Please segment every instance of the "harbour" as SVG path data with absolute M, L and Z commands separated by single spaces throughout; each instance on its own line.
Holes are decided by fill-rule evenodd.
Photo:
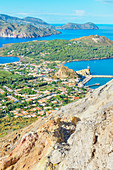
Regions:
M 84 80 L 83 78 L 83 81 L 79 83 L 83 85 L 80 86 L 85 86 L 87 88 L 95 86 L 100 86 L 100 83 L 93 83 L 95 84 L 85 85 L 93 78 L 113 78 L 113 76 L 111 75 L 91 75 L 87 76 Z

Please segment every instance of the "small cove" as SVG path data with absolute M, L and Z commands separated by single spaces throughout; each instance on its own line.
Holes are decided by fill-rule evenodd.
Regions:
M 0 64 L 10 63 L 19 61 L 19 58 L 17 57 L 0 57 Z

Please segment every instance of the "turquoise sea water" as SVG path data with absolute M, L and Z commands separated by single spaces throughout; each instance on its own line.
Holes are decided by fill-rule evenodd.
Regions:
M 62 34 L 54 35 L 46 37 L 42 37 L 27 39 L 9 38 L 0 38 L 0 47 L 4 46 L 2 45 L 4 44 L 11 43 L 15 43 L 31 41 L 36 40 L 47 40 L 60 39 L 71 40 L 69 39 L 79 38 L 84 36 L 95 35 L 105 36 L 111 40 L 113 40 L 113 23 L 112 25 L 106 24 L 98 24 L 99 30 L 58 30 L 62 32 Z M 68 65 L 70 69 L 71 68 L 75 70 L 78 70 L 83 69 L 88 67 L 86 66 L 89 66 L 92 74 L 109 75 L 113 75 L 113 59 L 105 59 L 107 60 L 101 60 L 87 61 L 73 62 L 65 64 Z M 106 83 L 106 82 L 110 80 L 109 78 L 94 78 L 96 79 L 91 79 L 86 85 L 94 84 L 96 83 L 100 83 L 101 85 Z M 20 60 L 16 57 L 0 57 L 0 63 L 8 63 Z M 58 23 L 57 26 L 59 25 Z
M 24 42 L 36 40 L 47 40 L 60 39 L 71 40 L 69 39 L 84 37 L 82 36 L 96 35 L 96 34 L 101 36 L 105 36 L 111 40 L 113 40 L 113 25 L 103 24 L 98 24 L 100 25 L 96 25 L 100 28 L 97 30 L 58 30 L 63 33 L 62 34 L 54 35 L 46 37 L 29 38 L 25 39 L 25 38 L 0 38 L 0 46 L 1 48 L 3 44 L 11 43 L 15 43 Z M 57 26 L 59 25 L 58 23 Z
M 105 84 L 109 81 L 113 79 L 111 78 L 92 78 L 90 81 L 85 84 L 87 86 L 92 85 L 96 83 L 99 83 L 100 85 L 100 86 Z M 100 87 L 98 86 L 94 86 L 90 87 L 90 88 L 94 89 Z
M 65 66 L 67 66 L 75 71 L 83 69 L 90 68 L 91 74 L 94 75 L 113 75 L 113 59 L 105 59 L 101 60 L 93 60 L 85 61 L 81 61 L 66 63 Z M 102 85 L 106 83 L 112 79 L 110 78 L 94 78 L 90 80 L 86 85 L 91 85 L 96 83 L 100 83 L 98 84 Z M 97 86 L 96 86 L 92 88 L 97 88 Z
M 19 58 L 17 57 L 0 57 L 0 64 L 10 63 L 14 62 L 19 61 Z

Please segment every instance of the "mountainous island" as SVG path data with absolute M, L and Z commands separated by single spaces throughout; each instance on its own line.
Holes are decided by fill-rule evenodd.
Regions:
M 41 19 L 37 18 L 31 17 L 20 18 L 7 15 L 3 14 L 0 14 L 0 18 L 1 18 L 6 22 L 14 24 L 25 24 L 23 25 L 28 24 L 38 27 L 47 28 L 53 28 L 55 27 L 51 25 Z
M 23 38 L 32 38 L 48 36 L 62 33 L 56 29 L 60 29 L 64 30 L 65 29 L 70 30 L 87 29 L 99 29 L 96 25 L 90 22 L 84 24 L 68 23 L 62 26 L 54 26 L 47 23 L 41 19 L 32 17 L 26 17 L 21 19 L 21 18 L 10 16 L 4 14 L 0 14 L 0 37 L 4 37 Z
M 90 30 L 94 29 L 98 29 L 100 28 L 93 23 L 91 22 L 87 22 L 89 23 L 82 24 L 72 23 L 68 23 L 62 26 L 58 26 L 56 27 L 57 29 L 70 30 L 75 30 L 86 29 L 90 29 Z
M 24 20 L 19 19 L 17 18 L 4 15 L 0 15 L 0 37 L 23 38 L 30 38 L 43 37 L 52 35 L 56 34 L 60 34 L 60 32 L 54 29 L 51 29 L 51 26 L 48 26 L 50 25 L 44 22 L 40 19 L 37 19 L 28 17 Z M 30 22 L 32 19 L 32 23 Z M 47 26 L 49 27 L 46 27 Z

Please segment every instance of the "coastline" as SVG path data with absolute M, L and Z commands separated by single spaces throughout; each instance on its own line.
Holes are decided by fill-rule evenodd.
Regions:
M 77 59 L 70 61 L 64 61 L 60 63 L 62 63 L 61 66 L 63 66 L 67 63 L 73 62 L 86 61 L 98 60 L 111 59 L 113 58 L 113 55 L 112 57 L 108 57 L 98 58 L 84 59 Z M 15 57 L 19 58 L 19 61 L 18 62 L 22 61 L 24 59 L 20 56 L 16 56 L 8 55 L 6 56 L 0 55 L 0 57 Z M 54 62 L 56 62 L 55 60 Z
M 45 35 L 41 35 L 43 36 L 39 35 L 35 37 L 31 36 L 33 37 L 27 36 L 29 37 L 19 37 L 15 36 L 17 37 L 13 36 L 0 36 L 0 38 L 8 38 L 21 39 L 31 39 L 29 38 L 33 39 L 32 38 L 45 37 L 49 37 L 49 36 L 62 34 L 62 32 L 57 30 L 55 31 L 59 31 L 57 33 L 53 33 L 52 35 L 52 33 Z
M 84 59 L 77 59 L 70 61 L 63 61 L 62 64 L 64 67 L 64 64 L 68 63 L 73 62 L 85 61 L 98 60 L 108 59 L 112 59 L 113 57 L 112 55 L 112 57 L 108 57 L 98 58 Z
M 2 63 L 0 63 L 0 65 L 2 65 L 10 63 L 16 63 L 21 61 L 21 57 L 13 56 L 0 56 L 0 57 L 4 57 L 2 58 L 7 57 L 5 58 L 10 57 L 14 57 L 19 59 L 20 60 L 16 61 L 13 62 L 13 61 L 6 63 L 8 62 Z

